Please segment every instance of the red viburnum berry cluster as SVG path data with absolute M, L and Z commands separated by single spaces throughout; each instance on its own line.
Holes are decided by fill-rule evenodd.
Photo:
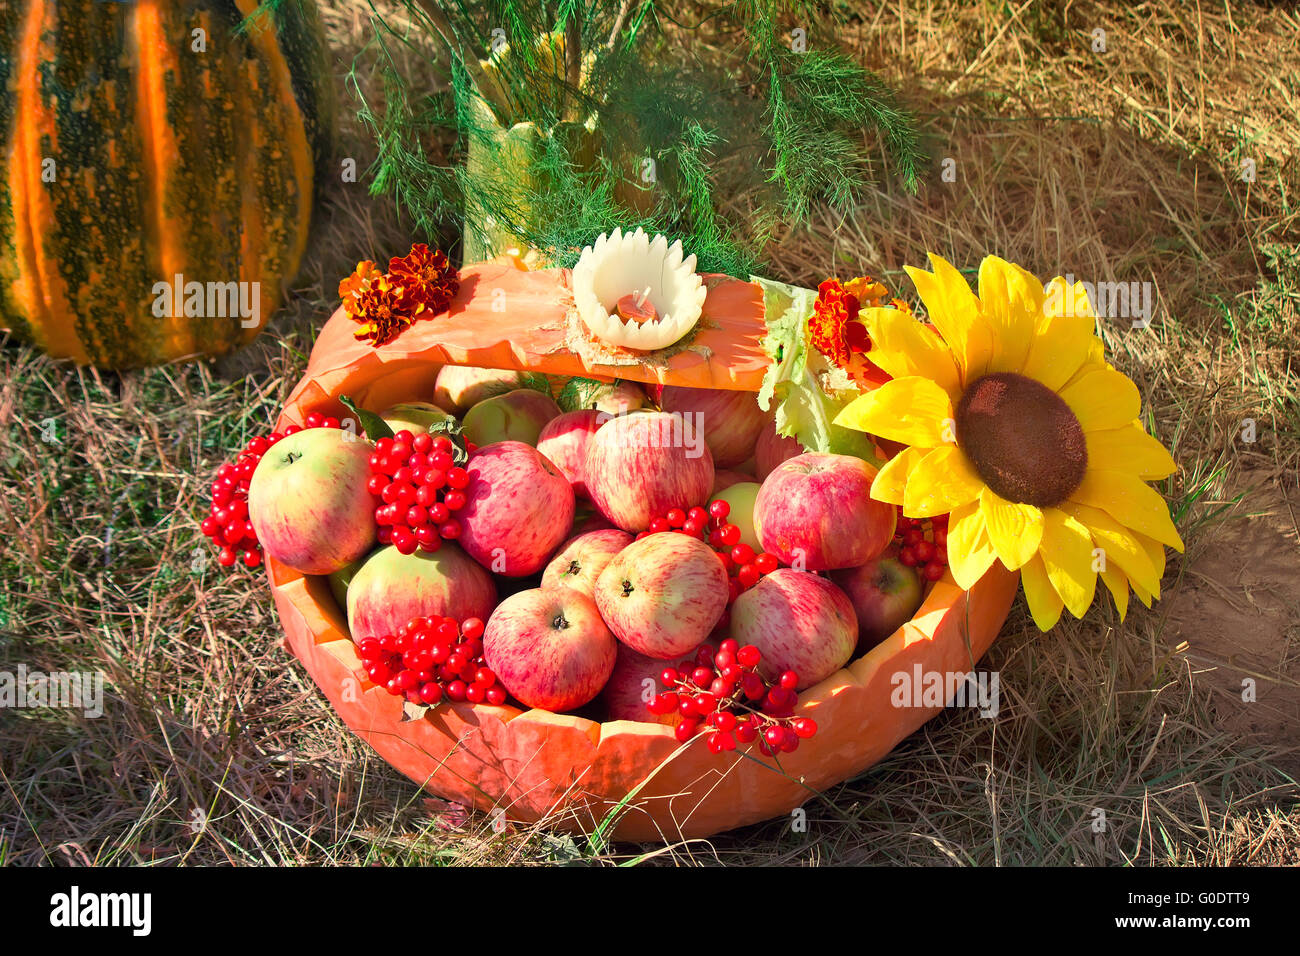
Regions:
M 456 445 L 448 435 L 413 434 L 403 429 L 391 438 L 380 438 L 369 460 L 372 475 L 368 483 L 368 490 L 383 501 L 375 512 L 379 542 L 394 545 L 402 554 L 411 554 L 418 548 L 428 552 L 437 552 L 443 539 L 454 539 L 460 536 L 461 526 L 453 514 L 464 507 L 467 499 L 464 491 L 470 480 L 466 469 L 455 464 Z
M 779 563 L 776 557 L 766 552 L 756 554 L 750 546 L 741 542 L 741 528 L 726 521 L 730 511 L 730 504 L 722 499 L 711 503 L 707 509 L 697 506 L 688 510 L 671 509 L 663 516 L 652 519 L 647 530 L 637 534 L 638 539 L 650 534 L 672 531 L 687 534 L 705 541 L 717 552 L 728 572 L 730 591 L 729 602 L 756 584 L 760 578 L 777 569 Z
M 248 515 L 247 499 L 249 486 L 253 473 L 264 454 L 282 438 L 302 430 L 299 426 L 289 425 L 281 432 L 273 432 L 266 436 L 253 438 L 238 454 L 233 462 L 227 462 L 219 468 L 211 490 L 210 514 L 199 524 L 203 534 L 210 538 L 219 550 L 217 561 L 223 567 L 233 567 L 240 559 L 248 568 L 256 568 L 263 563 L 262 549 Z M 341 428 L 339 419 L 312 413 L 305 418 L 305 428 L 329 427 Z
M 900 505 L 894 541 L 899 548 L 899 561 L 906 566 L 916 568 L 927 581 L 938 581 L 943 575 L 948 563 L 946 541 L 948 515 L 944 514 L 927 519 L 915 519 L 904 516 Z M 926 526 L 928 522 L 930 535 L 926 538 Z
M 693 738 L 703 725 L 711 730 L 705 741 L 711 753 L 734 750 L 739 745 L 757 741 L 764 756 L 794 752 L 800 739 L 812 738 L 818 727 L 810 717 L 794 718 L 799 678 L 793 670 L 782 673 L 774 684 L 767 681 L 757 673 L 762 653 L 752 645 L 739 646 L 735 639 L 722 640 L 716 652 L 710 644 L 701 645 L 694 659 L 686 659 L 660 673 L 660 682 L 668 689 L 656 696 L 647 707 L 656 717 L 676 712 L 682 716 L 675 730 L 676 738 L 683 743 Z
M 363 639 L 357 646 L 366 674 L 374 684 L 384 687 L 390 694 L 403 697 L 412 703 L 432 706 L 442 701 L 499 704 L 506 702 L 506 691 L 484 660 L 482 640 L 485 625 L 479 618 L 469 618 L 459 623 L 449 617 L 422 617 L 411 620 L 393 635 Z

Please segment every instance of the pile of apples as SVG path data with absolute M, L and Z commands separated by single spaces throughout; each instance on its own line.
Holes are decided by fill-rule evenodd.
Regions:
M 308 428 L 284 436 L 266 450 L 248 482 L 247 513 L 264 553 L 306 574 L 327 576 L 356 643 L 390 640 L 416 619 L 482 620 L 482 661 L 511 698 L 524 706 L 605 718 L 677 723 L 681 715 L 651 712 L 667 665 L 728 639 L 761 651 L 760 675 L 772 683 L 794 671 L 799 691 L 816 684 L 883 639 L 913 615 L 922 600 L 923 576 L 899 560 L 895 508 L 869 497 L 874 469 L 858 457 L 805 453 L 794 439 L 781 438 L 750 392 L 572 380 L 560 397 L 572 410 L 564 411 L 531 373 L 449 366 L 440 371 L 430 401 L 406 403 L 377 412 L 403 443 L 426 431 L 451 436 L 470 453 L 458 478 L 454 535 L 399 549 L 383 528 L 394 512 L 373 493 L 376 443 L 347 428 Z M 733 564 L 702 536 L 663 530 L 665 514 L 711 507 L 738 528 L 745 552 L 763 556 L 764 575 L 737 588 Z

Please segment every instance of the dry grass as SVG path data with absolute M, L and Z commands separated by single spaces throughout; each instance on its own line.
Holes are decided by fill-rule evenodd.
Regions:
M 6 493 L 0 500 L 0 669 L 103 669 L 109 689 L 104 718 L 87 720 L 69 711 L 0 711 L 0 861 L 12 863 L 516 863 L 660 860 L 692 863 L 1229 864 L 1300 862 L 1296 729 L 1300 728 L 1296 471 L 1300 456 L 1294 347 L 1300 287 L 1298 76 L 1296 15 L 1268 6 L 1023 2 L 861 5 L 841 39 L 899 87 L 921 114 L 937 163 L 919 197 L 884 188 L 844 221 L 824 214 L 810 230 L 785 237 L 773 256 L 772 274 L 795 282 L 871 271 L 909 291 L 900 270 L 933 249 L 968 269 L 992 251 L 1043 275 L 1154 283 L 1159 300 L 1149 329 L 1117 321 L 1104 328 L 1114 363 L 1138 381 L 1153 430 L 1173 447 L 1182 471 L 1166 485 L 1189 550 L 1170 564 L 1163 602 L 1120 623 L 1108 606 L 1039 636 L 1018 604 L 984 666 L 1001 673 L 1002 708 L 994 720 L 954 710 L 928 724 L 875 769 L 807 804 L 807 833 L 779 820 L 683 847 L 606 849 L 534 828 L 494 834 L 487 820 L 425 797 L 350 735 L 277 642 L 278 626 L 263 584 L 250 576 L 218 574 L 195 528 L 205 480 L 229 449 L 266 429 L 301 368 L 339 277 L 359 258 L 385 256 L 409 240 L 398 215 L 353 184 L 327 188 L 312 254 L 274 331 L 242 354 L 218 362 L 119 376 L 69 368 L 12 345 L 4 347 L 0 413 Z M 342 57 L 351 58 L 365 5 L 337 0 L 322 4 Z M 1259 675 L 1259 703 L 1240 702 L 1240 674 Z M 347 129 L 342 152 L 367 161 L 363 137 Z M 940 179 L 943 157 L 956 160 L 957 182 Z M 1091 52 L 1093 29 L 1106 30 L 1107 52 Z M 1258 441 L 1241 442 L 1243 419 L 1257 422 Z M 1256 182 L 1240 181 L 1242 159 L 1256 161 Z

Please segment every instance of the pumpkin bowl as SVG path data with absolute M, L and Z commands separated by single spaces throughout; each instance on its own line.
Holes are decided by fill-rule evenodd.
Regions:
M 964 592 L 947 576 L 932 585 L 914 618 L 844 669 L 801 693 L 796 715 L 814 717 L 819 732 L 777 762 L 756 750 L 709 754 L 702 737 L 682 746 L 669 726 L 625 720 L 602 722 L 579 716 L 508 706 L 445 704 L 409 720 L 400 699 L 368 681 L 326 578 L 306 576 L 269 559 L 268 574 L 288 649 L 298 658 L 347 726 L 397 769 L 425 788 L 447 799 L 526 823 L 546 819 L 549 825 L 636 841 L 669 841 L 700 837 L 789 813 L 819 791 L 861 773 L 943 708 L 938 706 L 895 706 L 897 675 L 969 673 L 999 634 L 1017 590 L 1019 576 L 997 564 L 970 590 Z M 371 410 L 429 397 L 442 364 L 526 369 L 560 375 L 584 374 L 687 386 L 757 390 L 767 360 L 758 344 L 764 329 L 762 297 L 754 284 L 710 275 L 703 317 L 691 347 L 655 364 L 595 364 L 567 347 L 568 270 L 523 271 L 513 261 L 500 260 L 462 270 L 462 290 L 446 315 L 414 325 L 391 344 L 377 349 L 353 340 L 349 318 L 336 312 L 317 340 L 306 374 L 290 396 L 278 425 L 300 424 L 311 411 L 343 416 L 342 395 Z M 503 298 L 511 305 L 504 313 L 492 306 Z

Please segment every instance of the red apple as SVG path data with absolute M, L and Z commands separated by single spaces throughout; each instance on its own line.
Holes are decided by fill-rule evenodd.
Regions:
M 590 440 L 609 417 L 595 409 L 582 409 L 561 414 L 547 422 L 536 441 L 536 446 L 568 479 L 577 497 L 588 498 L 585 480 L 585 460 Z
M 754 507 L 754 526 L 764 549 L 795 569 L 814 571 L 859 566 L 879 555 L 893 538 L 896 514 L 894 506 L 870 498 L 870 488 L 878 470 L 858 457 L 806 452 L 779 465 L 763 482 Z
M 517 441 L 536 446 L 540 434 L 547 423 L 561 414 L 558 406 L 550 396 L 529 388 L 523 388 L 485 399 L 475 404 L 464 416 L 463 425 L 466 438 L 480 447 L 502 441 Z
M 253 473 L 248 492 L 248 514 L 265 554 L 305 574 L 329 575 L 366 554 L 376 544 L 375 499 L 366 488 L 370 475 L 369 460 L 374 445 L 342 429 L 313 427 L 282 438 L 265 453 Z
M 715 467 L 726 468 L 741 464 L 754 454 L 756 442 L 766 423 L 766 415 L 758 406 L 755 393 L 743 390 L 705 389 L 674 386 L 665 386 L 660 401 L 664 412 L 677 412 L 694 418 L 698 427 L 702 428 L 706 442 L 712 454 Z
M 731 608 L 730 636 L 742 646 L 752 643 L 761 653 L 760 673 L 771 681 L 787 670 L 794 670 L 799 677 L 798 690 L 813 686 L 836 672 L 850 660 L 857 642 L 858 626 L 854 608 L 846 594 L 829 580 L 812 573 L 780 568 L 760 579 L 754 587 L 738 596 Z
M 755 452 L 756 475 L 761 482 L 781 463 L 803 453 L 803 448 L 795 438 L 778 436 L 774 422 L 764 425 L 756 441 Z
M 450 541 L 444 541 L 437 552 L 418 551 L 404 556 L 392 545 L 376 550 L 356 572 L 347 586 L 346 603 L 349 628 L 354 641 L 390 635 L 414 618 L 426 616 L 449 616 L 461 621 L 474 616 L 486 621 L 496 602 L 496 589 L 491 576 Z
M 594 699 L 608 680 L 614 668 L 617 651 L 616 641 L 590 597 L 571 588 L 524 590 L 504 599 L 489 617 L 483 637 L 484 659 L 509 693 L 528 706 L 558 712 L 574 709 Z
M 662 532 L 634 541 L 615 556 L 596 579 L 595 598 L 601 614 L 619 640 L 641 653 L 659 659 L 670 659 L 694 648 L 709 636 L 726 608 L 729 595 L 728 575 L 716 553 L 700 540 L 678 532 Z
M 612 673 L 600 695 L 600 701 L 608 720 L 627 720 L 674 725 L 680 721 L 680 716 L 676 711 L 663 715 L 652 714 L 646 705 L 665 689 L 660 683 L 659 676 L 671 662 L 644 655 L 619 642 L 616 662 Z
M 484 399 L 518 389 L 538 380 L 536 374 L 518 370 L 481 368 L 464 366 L 447 365 L 440 370 L 435 381 L 434 403 L 457 416 L 463 415 L 471 407 Z
M 455 514 L 461 526 L 460 544 L 470 556 L 494 572 L 511 577 L 523 577 L 541 570 L 560 543 L 568 536 L 576 507 L 571 486 L 563 474 L 533 447 L 518 441 L 504 441 L 483 447 L 471 455 L 466 469 L 469 475 L 466 506 Z
M 648 529 L 649 521 L 673 508 L 687 509 L 704 503 L 713 487 L 714 471 L 712 457 L 700 431 L 695 426 L 693 419 L 662 412 L 638 412 L 608 420 L 589 442 L 584 471 L 588 494 L 602 513 L 617 526 L 632 533 Z
M 596 579 L 617 553 L 633 542 L 631 534 L 616 529 L 589 532 L 569 539 L 546 567 L 540 584 L 544 588 L 561 586 L 572 587 L 592 597 Z
M 843 589 L 853 604 L 859 625 L 858 654 L 864 653 L 892 634 L 915 614 L 923 599 L 923 588 L 921 578 L 916 569 L 905 565 L 898 558 L 898 548 L 891 544 L 881 555 L 864 565 L 854 568 L 836 570 L 830 573 L 831 579 Z

